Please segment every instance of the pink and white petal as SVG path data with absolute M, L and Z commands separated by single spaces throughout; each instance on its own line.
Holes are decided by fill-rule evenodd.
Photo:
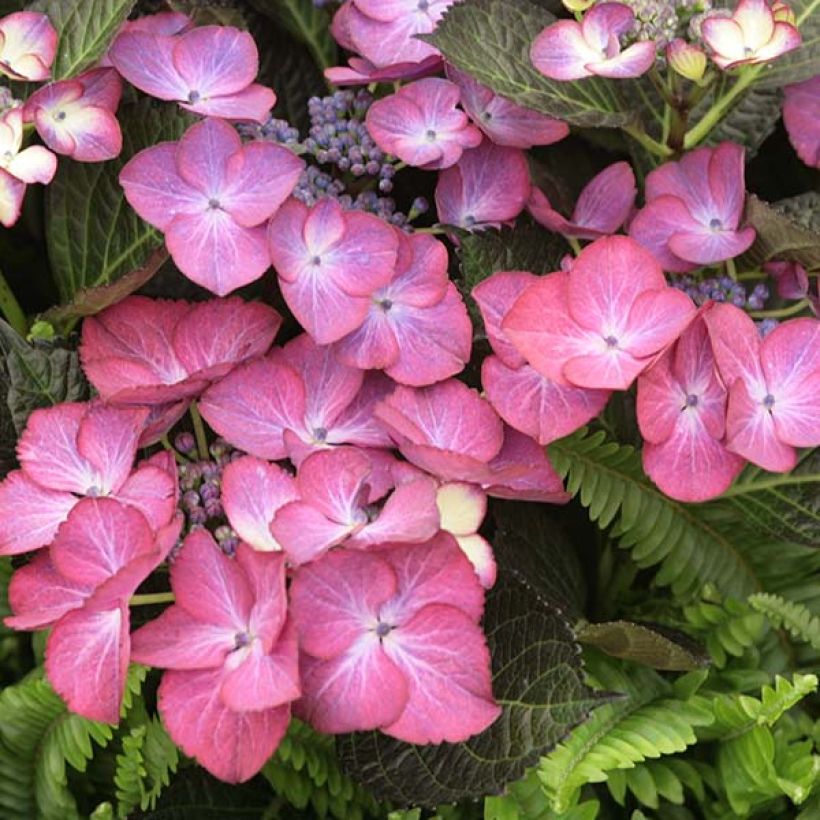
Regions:
M 679 290 L 669 287 L 650 289 L 638 295 L 629 312 L 627 329 L 620 341 L 621 347 L 637 358 L 643 358 L 655 355 L 674 342 L 695 318 L 697 309 L 689 296 Z
M 205 769 L 218 778 L 229 783 L 241 783 L 256 775 L 278 746 L 285 734 L 290 720 L 290 707 L 284 706 L 258 711 L 235 712 L 225 706 L 219 694 L 223 674 L 221 670 L 202 670 L 198 671 L 169 671 L 164 674 L 158 691 L 160 715 L 173 741 L 188 755 L 195 758 Z
M 177 37 L 165 36 L 139 31 L 126 31 L 118 35 L 109 51 L 108 55 L 112 63 L 122 77 L 142 91 L 154 97 L 164 100 L 187 100 L 190 89 L 174 65 L 173 56 L 174 49 L 178 41 Z
M 392 439 L 385 428 L 374 414 L 374 406 L 393 390 L 395 383 L 381 373 L 371 371 L 365 375 L 361 389 L 352 402 L 334 419 L 332 428 L 328 432 L 326 440 L 328 444 L 349 444 L 364 448 L 389 448 L 393 446 Z
M 394 324 L 389 313 L 376 304 L 372 304 L 362 325 L 356 330 L 339 340 L 334 346 L 334 351 L 339 361 L 349 366 L 363 369 L 384 369 L 395 363 L 400 353 L 398 342 L 393 328 Z
M 14 156 L 7 166 L 8 173 L 25 183 L 37 183 L 48 184 L 56 173 L 57 163 L 57 158 L 52 152 L 42 146 L 35 145 L 27 148 Z
M 179 141 L 176 156 L 176 166 L 182 179 L 198 191 L 202 193 L 206 200 L 214 199 L 218 200 L 228 183 L 228 162 L 242 147 L 241 139 L 235 129 L 229 124 L 220 119 L 208 118 L 190 127 Z
M 399 63 L 418 63 L 435 56 L 439 56 L 439 52 L 432 46 L 418 39 L 414 35 L 421 33 L 430 33 L 435 26 L 428 14 L 407 14 L 389 22 L 378 21 L 360 12 L 356 6 L 352 6 L 347 15 L 346 30 L 354 46 L 354 51 L 360 54 L 378 67 L 390 66 Z
M 600 350 L 567 359 L 563 369 L 563 375 L 568 383 L 579 388 L 602 390 L 627 390 L 635 379 L 651 362 L 647 359 L 637 359 L 626 350 L 619 348 L 608 349 L 602 341 Z
M 733 18 L 709 17 L 704 20 L 702 26 L 702 34 L 705 44 L 716 54 L 712 57 L 719 66 L 724 67 L 723 63 L 728 64 L 743 60 L 746 55 L 745 49 L 746 45 L 742 28 Z
M 156 618 L 137 629 L 131 636 L 131 657 L 134 662 L 162 668 L 183 670 L 216 668 L 222 666 L 228 654 L 236 648 L 236 632 L 233 628 L 200 621 L 179 606 L 170 606 Z
M 687 411 L 687 396 L 685 387 L 679 383 L 672 371 L 672 352 L 668 351 L 638 378 L 636 411 L 641 434 L 646 443 L 661 444 L 673 435 L 681 413 Z
M 21 211 L 27 183 L 22 182 L 4 169 L 0 168 L 0 224 L 8 228 L 13 226 L 19 218 Z
M 593 178 L 582 190 L 573 213 L 573 221 L 577 224 L 607 234 L 614 233 L 625 223 L 633 207 L 637 191 L 634 174 L 628 163 L 618 162 L 609 166 Z
M 748 249 L 754 241 L 756 234 L 754 229 L 750 227 L 739 231 L 701 229 L 697 232 L 672 233 L 668 242 L 669 250 L 678 257 L 686 261 L 701 265 L 711 264 L 738 256 Z
M 774 21 L 771 9 L 764 0 L 741 0 L 731 17 L 738 25 L 743 33 L 745 46 L 751 50 L 756 51 L 770 40 L 774 32 Z
M 51 490 L 41 486 L 26 475 L 23 470 L 15 470 L 8 474 L 0 486 L 0 509 L 14 510 L 14 515 L 0 515 L 0 555 L 14 555 L 30 551 L 48 545 L 54 538 L 60 525 L 66 518 L 79 499 L 69 492 Z
M 710 192 L 715 204 L 720 207 L 719 216 L 725 229 L 736 229 L 741 219 L 745 196 L 744 170 L 745 152 L 743 146 L 730 142 L 722 142 L 713 152 L 709 160 L 708 181 Z
M 295 501 L 287 504 L 278 510 L 271 526 L 273 536 L 293 564 L 303 564 L 313 561 L 332 547 L 341 544 L 355 528 L 354 524 L 332 521 L 312 505 L 301 501 Z
M 378 293 L 387 293 L 394 302 L 398 301 L 405 305 L 416 307 L 427 307 L 437 304 L 445 295 L 449 281 L 447 273 L 448 265 L 447 247 L 440 241 L 430 235 L 417 233 L 408 235 L 401 232 L 396 232 L 399 242 L 395 276 L 382 291 L 377 291 L 374 297 L 378 298 Z
M 9 70 L 10 75 L 15 79 L 34 81 L 42 81 L 48 79 L 57 48 L 58 35 L 47 15 L 39 12 L 22 11 L 7 15 L 0 20 L 0 33 L 3 39 L 0 48 L 0 60 Z
M 202 99 L 195 104 L 182 103 L 180 107 L 193 113 L 208 117 L 214 117 L 234 121 L 250 121 L 262 124 L 270 115 L 271 110 L 276 102 L 276 94 L 266 86 L 254 83 L 241 91 L 233 94 Z
M 370 459 L 357 449 L 347 447 L 320 451 L 307 458 L 300 466 L 296 481 L 300 496 L 325 516 L 334 522 L 352 525 L 358 523 L 361 512 L 359 508 L 362 498 L 362 490 L 372 470 Z
M 546 196 L 541 190 L 533 186 L 527 208 L 534 219 L 549 230 L 564 235 L 576 236 L 577 226 L 570 222 L 554 209 Z
M 535 40 L 530 51 L 530 57 L 536 69 L 547 78 L 562 81 L 575 80 L 591 76 L 593 72 L 587 68 L 587 64 L 601 59 L 601 53 L 590 46 L 584 37 L 580 24 L 570 20 L 563 20 L 552 24 L 543 30 Z
M 249 33 L 230 26 L 207 25 L 194 28 L 177 38 L 173 51 L 173 64 L 189 91 L 195 91 L 203 98 L 238 93 L 254 81 L 259 69 L 258 53 L 255 41 Z
M 712 346 L 719 373 L 726 387 L 730 388 L 737 379 L 743 380 L 751 393 L 765 395 L 768 391 L 760 361 L 761 353 L 761 339 L 753 320 L 742 310 L 732 305 L 724 304 L 714 304 L 703 316 L 708 328 Z
M 395 596 L 399 581 L 386 555 L 340 549 L 327 554 L 318 561 L 300 567 L 295 570 L 290 590 L 290 611 L 296 625 L 301 649 L 315 658 L 331 659 L 347 651 L 375 625 L 380 608 Z
M 461 611 L 451 606 L 435 604 L 426 607 L 385 637 L 384 651 L 402 672 L 408 682 L 409 699 L 398 720 L 381 729 L 388 735 L 414 744 L 460 742 L 484 730 L 499 717 L 502 709 L 493 701 L 491 682 L 490 657 L 482 630 Z
M 629 224 L 629 235 L 652 253 L 663 269 L 675 273 L 684 273 L 695 268 L 695 264 L 682 259 L 674 254 L 669 247 L 669 240 L 673 234 L 687 231 L 696 232 L 703 230 L 703 226 L 695 220 L 682 200 L 675 196 L 661 195 L 649 201 L 647 205 L 636 214 Z
M 84 72 L 76 78 L 83 86 L 83 93 L 82 97 L 85 104 L 99 107 L 109 110 L 112 114 L 116 111 L 122 96 L 122 81 L 117 71 L 109 67 L 103 67 Z
M 654 64 L 656 57 L 656 46 L 654 41 L 640 41 L 628 47 L 617 56 L 603 61 L 589 62 L 586 67 L 595 75 L 605 77 L 619 79 L 639 77 L 646 73 Z
M 180 271 L 193 281 L 219 296 L 223 296 L 242 286 L 259 279 L 270 266 L 264 227 L 248 228 L 241 227 L 224 211 L 217 209 L 209 209 L 200 214 L 192 215 L 177 215 L 166 231 L 166 245 Z
M 800 33 L 796 27 L 788 23 L 776 21 L 772 37 L 766 44 L 757 49 L 755 57 L 755 63 L 764 62 L 775 59 L 784 54 L 800 47 L 803 41 Z
M 116 117 L 108 110 L 95 106 L 74 106 L 68 113 L 66 119 L 58 124 L 54 123 L 50 114 L 43 109 L 39 109 L 34 116 L 38 131 L 46 144 L 55 151 L 69 155 L 72 159 L 85 162 L 101 162 L 117 157 L 122 149 L 122 133 Z
M 810 167 L 820 167 L 820 74 L 810 79 L 784 88 L 783 120 L 791 143 L 801 160 Z
M 139 448 L 146 448 L 159 442 L 163 436 L 170 432 L 171 428 L 181 419 L 188 409 L 190 401 L 183 400 L 172 402 L 162 403 L 151 406 L 149 416 L 139 441 Z M 196 387 L 198 392 L 203 389 L 206 385 L 202 384 Z
M 225 466 L 222 478 L 222 503 L 229 522 L 240 538 L 256 550 L 266 552 L 283 549 L 269 530 L 276 511 L 285 504 L 299 497 L 293 477 L 280 467 L 252 456 L 245 456 Z
M 458 545 L 470 561 L 481 584 L 486 589 L 490 589 L 494 586 L 497 576 L 497 567 L 492 548 L 489 542 L 477 534 L 455 536 Z
M 592 48 L 603 50 L 607 48 L 613 34 L 617 36 L 627 33 L 633 28 L 635 21 L 634 11 L 628 6 L 615 2 L 606 2 L 595 5 L 584 15 L 581 27 L 584 38 Z
M 175 477 L 163 469 L 149 464 L 142 466 L 133 472 L 112 497 L 117 500 L 135 508 L 143 514 L 153 530 L 158 531 L 171 520 L 176 506 L 177 484 Z
M 487 508 L 487 497 L 479 488 L 472 484 L 461 482 L 450 482 L 442 484 L 438 489 L 436 499 L 440 515 L 440 524 L 441 528 L 457 537 L 470 535 L 476 533 L 483 522 Z
M 123 601 L 118 607 L 111 609 L 95 610 L 84 607 L 68 613 L 55 624 L 48 638 L 45 653 L 45 668 L 48 679 L 54 689 L 66 702 L 71 711 L 88 719 L 114 724 L 118 723 L 130 653 L 129 626 L 129 614 L 127 602 Z

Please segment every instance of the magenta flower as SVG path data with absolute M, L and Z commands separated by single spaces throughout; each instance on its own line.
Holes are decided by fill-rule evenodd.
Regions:
M 376 216 L 356 211 L 343 211 L 338 202 L 330 198 L 323 198 L 312 209 L 295 199 L 288 200 L 271 221 L 268 230 L 270 255 L 278 275 L 283 296 L 295 317 L 316 342 L 323 345 L 336 341 L 361 326 L 368 314 L 372 294 L 390 281 L 395 269 L 398 241 L 394 230 Z
M 52 179 L 57 169 L 57 158 L 43 146 L 30 146 L 22 150 L 23 136 L 23 117 L 21 108 L 12 108 L 0 114 L 0 222 L 6 227 L 11 227 L 19 218 L 27 184 L 35 183 L 48 184 Z
M 442 59 L 437 55 L 433 55 L 420 62 L 405 62 L 383 67 L 378 67 L 368 60 L 360 57 L 351 57 L 348 61 L 348 66 L 337 66 L 326 69 L 324 73 L 326 78 L 332 85 L 340 87 L 362 85 L 368 85 L 374 82 L 392 82 L 396 80 L 414 80 L 437 73 L 441 67 Z
M 531 59 L 537 70 L 550 79 L 568 81 L 594 76 L 617 78 L 631 78 L 641 76 L 654 65 L 656 47 L 654 41 L 640 41 L 622 50 L 619 38 L 631 32 L 635 25 L 635 12 L 625 4 L 606 2 L 597 4 L 585 13 L 581 23 L 574 20 L 560 20 L 545 28 L 534 41 L 530 54 Z
M 485 395 L 495 410 L 507 424 L 544 445 L 574 432 L 601 412 L 609 399 L 610 391 L 557 384 L 542 375 L 532 367 L 507 338 L 502 328 L 503 320 L 520 295 L 531 285 L 539 281 L 532 273 L 514 271 L 496 273 L 475 287 L 472 294 L 480 309 L 489 341 L 495 354 L 484 359 L 481 374 Z
M 489 653 L 479 624 L 485 596 L 470 564 L 449 535 L 441 534 L 424 545 L 396 546 L 368 553 L 338 549 L 297 570 L 292 584 L 292 611 L 302 651 L 303 697 L 296 708 L 320 732 L 335 733 L 376 728 L 393 737 L 416 744 L 462 741 L 488 727 L 501 713 L 492 696 Z
M 313 450 L 344 444 L 366 447 L 390 447 L 391 440 L 373 415 L 373 405 L 392 390 L 393 383 L 379 373 L 364 374 L 362 370 L 349 367 L 338 361 L 329 347 L 319 347 L 304 333 L 266 358 L 240 367 L 205 392 L 200 403 L 200 411 L 210 426 L 236 447 L 260 458 L 274 460 L 289 458 L 298 463 Z
M 796 27 L 790 23 L 776 19 L 774 9 L 764 0 L 741 0 L 730 18 L 711 16 L 702 21 L 701 29 L 704 42 L 712 51 L 712 59 L 721 69 L 728 69 L 743 65 L 768 62 L 798 47 L 801 42 L 801 37 Z
M 680 161 L 667 163 L 651 172 L 646 179 L 646 206 L 635 216 L 629 227 L 629 234 L 653 253 L 666 271 L 686 272 L 702 265 L 714 263 L 737 256 L 749 248 L 755 239 L 755 230 L 750 227 L 740 229 L 745 195 L 743 146 L 725 142 L 716 148 L 703 147 L 687 153 Z
M 9 599 L 14 616 L 6 619 L 7 626 L 22 630 L 52 628 L 46 643 L 45 666 L 47 677 L 57 693 L 65 700 L 70 710 L 89 719 L 118 723 L 130 653 L 128 600 L 142 582 L 166 556 L 178 537 L 182 521 L 179 515 L 156 534 L 139 510 L 105 498 L 87 498 L 80 501 L 68 515 L 48 553 L 42 553 L 14 574 L 9 589 Z
M 783 299 L 796 300 L 805 298 L 809 292 L 809 277 L 804 267 L 799 263 L 792 261 L 771 261 L 763 264 L 763 270 L 775 280 L 777 295 Z
M 524 153 L 520 150 L 498 146 L 486 140 L 477 148 L 465 151 L 458 163 L 440 173 L 435 193 L 439 222 L 468 229 L 493 226 L 515 219 L 523 209 L 530 194 L 531 187 L 528 164 Z
M 27 101 L 24 108 L 24 117 L 27 122 L 34 122 L 40 136 L 49 148 L 56 152 L 84 162 L 101 162 L 118 156 L 122 148 L 122 134 L 115 113 L 121 97 L 122 83 L 114 69 L 97 68 L 72 79 L 49 84 L 36 91 Z
M 426 169 L 440 169 L 450 167 L 458 161 L 465 149 L 478 147 L 482 140 L 482 134 L 469 120 L 465 113 L 456 107 L 460 98 L 459 88 L 453 83 L 440 78 L 429 78 L 416 81 L 402 87 L 395 93 L 374 102 L 367 112 L 366 125 L 373 138 L 382 150 L 397 157 L 408 164 Z
M 384 543 L 420 543 L 433 537 L 439 529 L 439 515 L 436 503 L 436 484 L 432 479 L 423 477 L 398 485 L 378 512 L 369 502 L 371 476 L 374 466 L 364 452 L 350 448 L 338 448 L 314 453 L 306 458 L 299 466 L 296 483 L 300 498 L 278 509 L 270 530 L 293 564 L 302 564 L 313 560 L 332 547 L 344 543 L 347 547 L 363 549 Z
M 574 262 L 571 273 L 557 272 L 543 277 L 523 291 L 501 324 L 503 332 L 529 363 L 540 373 L 558 384 L 589 388 L 625 390 L 651 364 L 654 357 L 674 341 L 695 315 L 694 303 L 683 292 L 668 286 L 660 266 L 652 255 L 628 237 L 614 236 L 601 238 L 585 248 Z
M 259 302 L 245 303 L 239 297 L 195 303 L 132 296 L 84 321 L 80 351 L 82 366 L 88 378 L 103 398 L 119 402 L 155 405 L 189 399 L 202 392 L 210 382 L 220 379 L 238 364 L 267 352 L 281 324 L 281 318 L 275 310 Z
M 0 484 L 0 508 L 15 511 L 14 516 L 0 516 L 0 554 L 16 554 L 43 547 L 52 541 L 59 527 L 81 498 L 109 496 L 139 509 L 156 530 L 165 525 L 171 517 L 176 502 L 176 471 L 173 463 L 146 463 L 132 473 L 138 442 L 147 414 L 146 409 L 107 406 L 99 402 L 84 403 L 66 403 L 33 411 L 19 441 L 17 452 L 21 468 L 13 471 Z
M 802 161 L 807 165 L 814 168 L 820 168 L 820 74 L 808 80 L 784 87 L 783 120 L 791 143 Z
M 461 371 L 469 360 L 472 346 L 472 326 L 465 306 L 456 288 L 448 279 L 448 257 L 446 248 L 441 242 L 425 234 L 407 234 L 397 231 L 399 250 L 395 276 L 388 284 L 373 293 L 368 313 L 362 326 L 338 342 L 334 348 L 337 357 L 348 366 L 364 369 L 382 369 L 397 382 L 416 386 L 427 385 L 454 375 Z
M 210 118 L 191 127 L 178 143 L 168 142 L 142 150 L 126 164 L 119 176 L 128 201 L 141 217 L 164 233 L 166 244 L 177 266 L 188 278 L 220 296 L 259 278 L 270 265 L 264 225 L 292 192 L 305 164 L 284 147 L 261 141 L 244 145 L 235 129 L 222 120 Z
M 170 11 L 166 11 L 143 16 L 138 18 L 126 21 L 119 30 L 118 35 L 127 32 L 144 32 L 156 35 L 170 36 L 178 34 L 194 26 L 193 22 L 185 13 Z M 107 51 L 98 64 L 101 67 L 114 67 Z
M 173 741 L 215 776 L 229 782 L 241 782 L 255 775 L 275 750 L 288 727 L 291 702 L 300 696 L 297 648 L 293 629 L 287 619 L 284 558 L 280 555 L 259 553 L 240 543 L 235 560 L 223 554 L 209 533 L 201 529 L 188 535 L 169 572 L 176 602 L 156 619 L 137 630 L 132 637 L 133 660 L 166 669 L 159 690 L 159 711 Z
M 178 102 L 182 108 L 197 114 L 233 120 L 251 120 L 263 123 L 277 100 L 273 91 L 254 82 L 259 66 L 257 47 L 250 34 L 228 26 L 202 26 L 174 36 L 168 36 L 147 31 L 130 29 L 119 34 L 109 51 L 109 59 L 123 77 L 143 92 L 160 99 Z
M 461 104 L 475 124 L 497 145 L 526 149 L 539 145 L 548 145 L 561 140 L 569 134 L 569 127 L 563 122 L 515 104 L 477 82 L 469 75 L 448 64 L 446 68 L 447 77 L 459 86 Z
M 808 318 L 790 320 L 781 324 L 762 340 L 752 319 L 740 309 L 728 304 L 717 304 L 704 313 L 721 378 L 729 391 L 726 425 L 727 448 L 763 468 L 775 472 L 786 472 L 794 468 L 797 462 L 795 447 L 815 447 L 820 445 L 820 321 Z
M 687 328 L 675 344 L 657 362 L 638 378 L 637 416 L 643 438 L 642 459 L 645 472 L 667 496 L 686 502 L 701 502 L 720 495 L 727 489 L 745 464 L 744 459 L 729 451 L 725 445 L 727 394 L 718 377 L 706 324 L 699 318 Z
M 46 15 L 41 13 L 21 11 L 0 18 L 0 71 L 15 80 L 28 81 L 44 81 L 50 76 L 50 69 L 56 54 L 58 38 L 57 32 Z
M 541 190 L 533 186 L 528 209 L 535 219 L 551 231 L 579 239 L 595 239 L 601 236 L 613 234 L 626 222 L 632 210 L 637 192 L 634 174 L 628 163 L 619 161 L 609 166 L 592 178 L 581 191 L 571 218 L 567 219 L 555 210 Z

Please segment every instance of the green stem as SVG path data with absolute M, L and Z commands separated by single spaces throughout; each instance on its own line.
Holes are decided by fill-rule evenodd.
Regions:
M 755 280 L 763 280 L 768 278 L 767 274 L 760 271 L 748 271 L 746 272 L 740 273 L 736 276 L 738 281 Z
M 129 600 L 129 606 L 142 606 L 176 602 L 174 592 L 170 592 L 150 593 L 133 595 Z
M 734 281 L 738 281 L 738 276 L 735 264 L 734 259 L 730 258 L 725 260 L 725 269 L 728 276 Z
M 447 233 L 446 229 L 436 226 L 431 226 L 429 227 L 422 227 L 414 228 L 413 231 L 415 233 L 421 233 L 435 235 L 443 235 Z
M 7 321 L 16 332 L 25 337 L 28 331 L 28 323 L 25 315 L 17 300 L 9 286 L 4 276 L 0 272 L 0 310 Z
M 623 127 L 623 131 L 634 139 L 652 154 L 664 159 L 670 157 L 673 153 L 672 149 L 654 139 L 644 131 L 642 127 L 638 125 L 629 125 Z
M 809 307 L 809 300 L 804 299 L 790 306 L 778 309 L 757 311 L 749 311 L 749 315 L 757 319 L 773 318 L 772 319 L 786 318 L 797 314 Z
M 200 459 L 204 460 L 208 460 L 209 456 L 209 449 L 205 427 L 197 406 L 196 402 L 192 402 L 189 409 L 189 413 L 192 421 Z
M 576 257 L 581 253 L 581 248 L 580 243 L 577 238 L 570 236 L 565 236 L 566 240 L 572 249 Z
M 167 433 L 161 437 L 161 443 L 164 449 L 172 454 L 178 464 L 183 464 L 188 463 L 188 459 L 171 445 Z
M 806 484 L 816 482 L 820 482 L 820 474 L 810 474 L 792 475 L 784 474 L 746 484 L 741 484 L 731 487 L 720 496 L 720 499 L 741 496 L 748 493 L 783 486 Z

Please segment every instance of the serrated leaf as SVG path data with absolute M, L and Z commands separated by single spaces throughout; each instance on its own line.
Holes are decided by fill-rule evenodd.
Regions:
M 4 369 L 8 380 L 7 405 L 17 432 L 21 433 L 31 412 L 37 408 L 50 406 L 66 401 L 81 401 L 88 397 L 88 386 L 80 366 L 77 352 L 43 344 L 36 347 L 28 344 L 5 322 L 0 321 L 0 352 L 2 352 Z
M 192 119 L 173 106 L 144 99 L 121 109 L 119 117 L 124 137 L 123 153 L 115 160 L 105 163 L 62 162 L 47 195 L 47 243 L 52 269 L 63 303 L 70 303 L 80 291 L 111 284 L 121 277 L 143 266 L 151 252 L 163 243 L 162 235 L 139 217 L 125 200 L 118 176 L 124 164 L 140 150 L 163 141 L 178 139 Z
M 739 259 L 739 264 L 748 267 L 758 266 L 774 257 L 797 261 L 810 271 L 820 268 L 820 234 L 794 222 L 785 215 L 778 212 L 775 207 L 748 193 L 745 206 L 744 221 L 756 230 L 757 235 L 752 247 Z
M 725 141 L 730 141 L 744 146 L 746 150 L 745 156 L 747 161 L 754 157 L 764 141 L 774 130 L 781 115 L 782 101 L 782 94 L 778 89 L 760 88 L 754 87 L 741 96 L 739 101 L 709 134 L 703 144 L 715 146 Z M 692 121 L 697 122 L 713 100 L 708 96 L 700 108 L 696 109 L 692 116 Z
M 820 72 L 820 8 L 820 0 L 794 0 L 788 4 L 795 14 L 802 41 L 798 48 L 761 67 L 756 86 L 763 88 L 779 87 L 811 78 Z
M 61 80 L 73 77 L 94 66 L 104 54 L 115 36 L 135 5 L 136 0 L 37 0 L 29 9 L 46 13 L 58 32 L 59 38 L 57 53 L 52 68 L 52 79 Z
M 591 691 L 583 681 L 579 647 L 565 618 L 516 577 L 502 574 L 487 599 L 484 623 L 493 663 L 493 691 L 504 712 L 491 727 L 464 743 L 414 747 L 377 732 L 355 734 L 341 737 L 338 748 L 343 762 L 353 776 L 380 798 L 404 805 L 432 806 L 485 794 L 500 793 L 508 783 L 516 779 L 607 696 Z
M 600 126 L 617 127 L 630 122 L 635 115 L 622 104 L 615 81 L 600 78 L 591 78 L 570 82 L 560 82 L 547 79 L 534 68 L 529 56 L 532 43 L 544 28 L 555 21 L 555 17 L 544 9 L 525 0 L 466 0 L 449 9 L 434 32 L 420 37 L 438 48 L 448 61 L 497 93 L 521 105 L 579 126 Z

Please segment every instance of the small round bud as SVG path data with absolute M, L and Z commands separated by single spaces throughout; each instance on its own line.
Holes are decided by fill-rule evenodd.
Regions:
M 182 432 L 175 437 L 174 444 L 175 448 L 182 454 L 187 455 L 193 452 L 196 448 L 196 443 L 194 435 L 189 432 Z
M 700 81 L 703 77 L 706 70 L 707 62 L 706 55 L 703 50 L 696 46 L 688 43 L 680 37 L 670 43 L 666 51 L 667 60 L 671 68 L 681 76 L 694 82 Z

